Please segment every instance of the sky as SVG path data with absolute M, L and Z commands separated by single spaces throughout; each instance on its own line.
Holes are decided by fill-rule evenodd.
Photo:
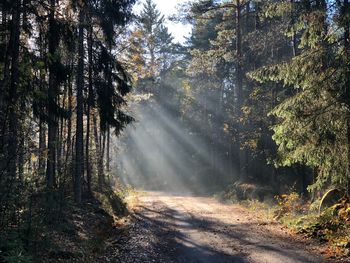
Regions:
M 174 41 L 177 42 L 183 43 L 185 41 L 185 37 L 190 35 L 191 27 L 190 25 L 184 25 L 180 23 L 175 23 L 167 20 L 166 26 L 167 26 L 169 30 L 172 34 L 174 38 Z M 159 11 L 167 18 L 167 17 L 177 13 L 177 11 L 176 7 L 180 4 L 187 2 L 189 2 L 189 0 L 153 0 L 153 1 L 157 6 Z M 146 1 L 142 0 L 135 7 L 136 12 L 142 8 L 142 3 Z

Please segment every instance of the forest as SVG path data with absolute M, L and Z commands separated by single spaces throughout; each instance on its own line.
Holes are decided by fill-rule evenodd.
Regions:
M 203 210 L 191 206 L 213 199 L 185 199 L 213 197 L 224 204 L 217 211 L 226 211 L 227 203 L 257 208 L 253 213 L 264 213 L 273 209 L 273 220 L 292 226 L 301 234 L 325 246 L 333 262 L 349 262 L 350 252 L 350 5 L 348 0 L 201 0 L 177 1 L 176 12 L 169 16 L 164 15 L 153 0 L 0 0 L 0 262 L 246 262 L 244 254 L 225 254 L 207 244 L 193 251 L 182 243 L 159 234 L 161 224 L 157 216 L 148 214 L 155 210 L 190 225 L 202 234 L 222 219 L 204 217 L 208 225 L 202 229 L 189 214 L 199 216 Z M 162 256 L 150 254 L 151 248 L 127 247 L 134 242 L 118 238 L 118 257 L 108 250 L 116 249 L 111 239 L 121 235 L 126 227 L 129 238 L 141 236 L 154 237 L 161 244 Z M 283 262 L 282 254 L 293 262 L 324 262 L 308 254 L 303 258 L 287 254 L 281 247 L 280 257 L 260 259 L 252 254 L 247 262 Z M 190 33 L 181 41 L 174 38 L 168 24 L 190 26 Z M 181 255 L 179 259 L 165 251 L 171 247 Z M 139 203 L 139 208 L 133 211 L 130 195 Z M 142 222 L 147 219 L 151 226 L 148 233 Z M 138 251 L 140 255 L 127 259 L 132 250 Z M 135 224 L 141 230 L 129 229 L 128 224 Z M 187 203 L 191 212 L 181 210 Z M 187 239 L 196 238 L 186 231 Z M 159 203 L 167 204 L 159 209 Z

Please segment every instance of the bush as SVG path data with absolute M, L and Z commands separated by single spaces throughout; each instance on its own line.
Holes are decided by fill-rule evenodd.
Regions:
M 337 217 L 339 221 L 344 223 L 345 224 L 350 225 L 350 206 L 349 197 L 346 196 L 339 200 L 339 202 L 331 207 L 333 211 L 333 215 Z
M 260 202 L 265 201 L 269 201 L 270 203 L 273 198 L 273 189 L 267 186 L 264 186 L 251 183 L 247 183 L 235 182 L 235 183 L 229 186 L 226 191 L 220 194 L 219 198 L 224 200 L 228 200 L 234 203 L 236 203 L 245 200 L 259 200 Z
M 275 197 L 278 203 L 278 209 L 276 209 L 275 214 L 275 219 L 279 219 L 284 216 L 289 215 L 293 215 L 302 213 L 304 209 L 303 201 L 299 194 L 295 192 L 291 192 L 293 193 L 276 196 Z
M 313 213 L 317 213 L 318 215 L 321 202 L 321 199 L 317 199 L 311 203 L 309 208 L 309 212 Z
M 350 247 L 350 233 L 349 229 L 350 223 L 350 203 L 348 198 L 344 197 L 336 204 L 326 209 L 318 216 L 311 222 L 303 226 L 299 229 L 299 233 L 305 234 L 306 236 L 316 238 L 321 241 L 328 242 L 334 247 L 341 250 L 344 255 L 348 253 L 344 251 L 349 251 Z

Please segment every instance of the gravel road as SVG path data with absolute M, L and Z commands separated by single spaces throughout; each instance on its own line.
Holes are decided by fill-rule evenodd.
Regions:
M 290 235 L 287 230 L 277 223 L 266 222 L 248 211 L 238 206 L 223 204 L 212 198 L 170 195 L 165 193 L 148 192 L 147 194 L 141 195 L 131 224 L 126 233 L 117 238 L 119 246 L 112 246 L 105 256 L 99 262 L 180 262 L 189 263 L 193 262 L 210 263 L 230 262 L 283 263 L 317 263 L 328 262 L 320 254 L 317 245 L 309 241 Z

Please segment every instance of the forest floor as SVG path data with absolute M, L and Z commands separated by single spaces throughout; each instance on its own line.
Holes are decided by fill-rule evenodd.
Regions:
M 272 222 L 238 205 L 223 204 L 213 198 L 176 195 L 152 192 L 148 192 L 139 195 L 132 215 L 124 226 L 124 232 L 110 240 L 110 245 L 97 262 L 216 262 L 248 262 L 289 263 L 300 262 L 304 263 L 313 262 L 350 262 L 349 259 L 342 259 L 326 258 L 326 246 L 293 234 L 285 227 L 276 222 Z

